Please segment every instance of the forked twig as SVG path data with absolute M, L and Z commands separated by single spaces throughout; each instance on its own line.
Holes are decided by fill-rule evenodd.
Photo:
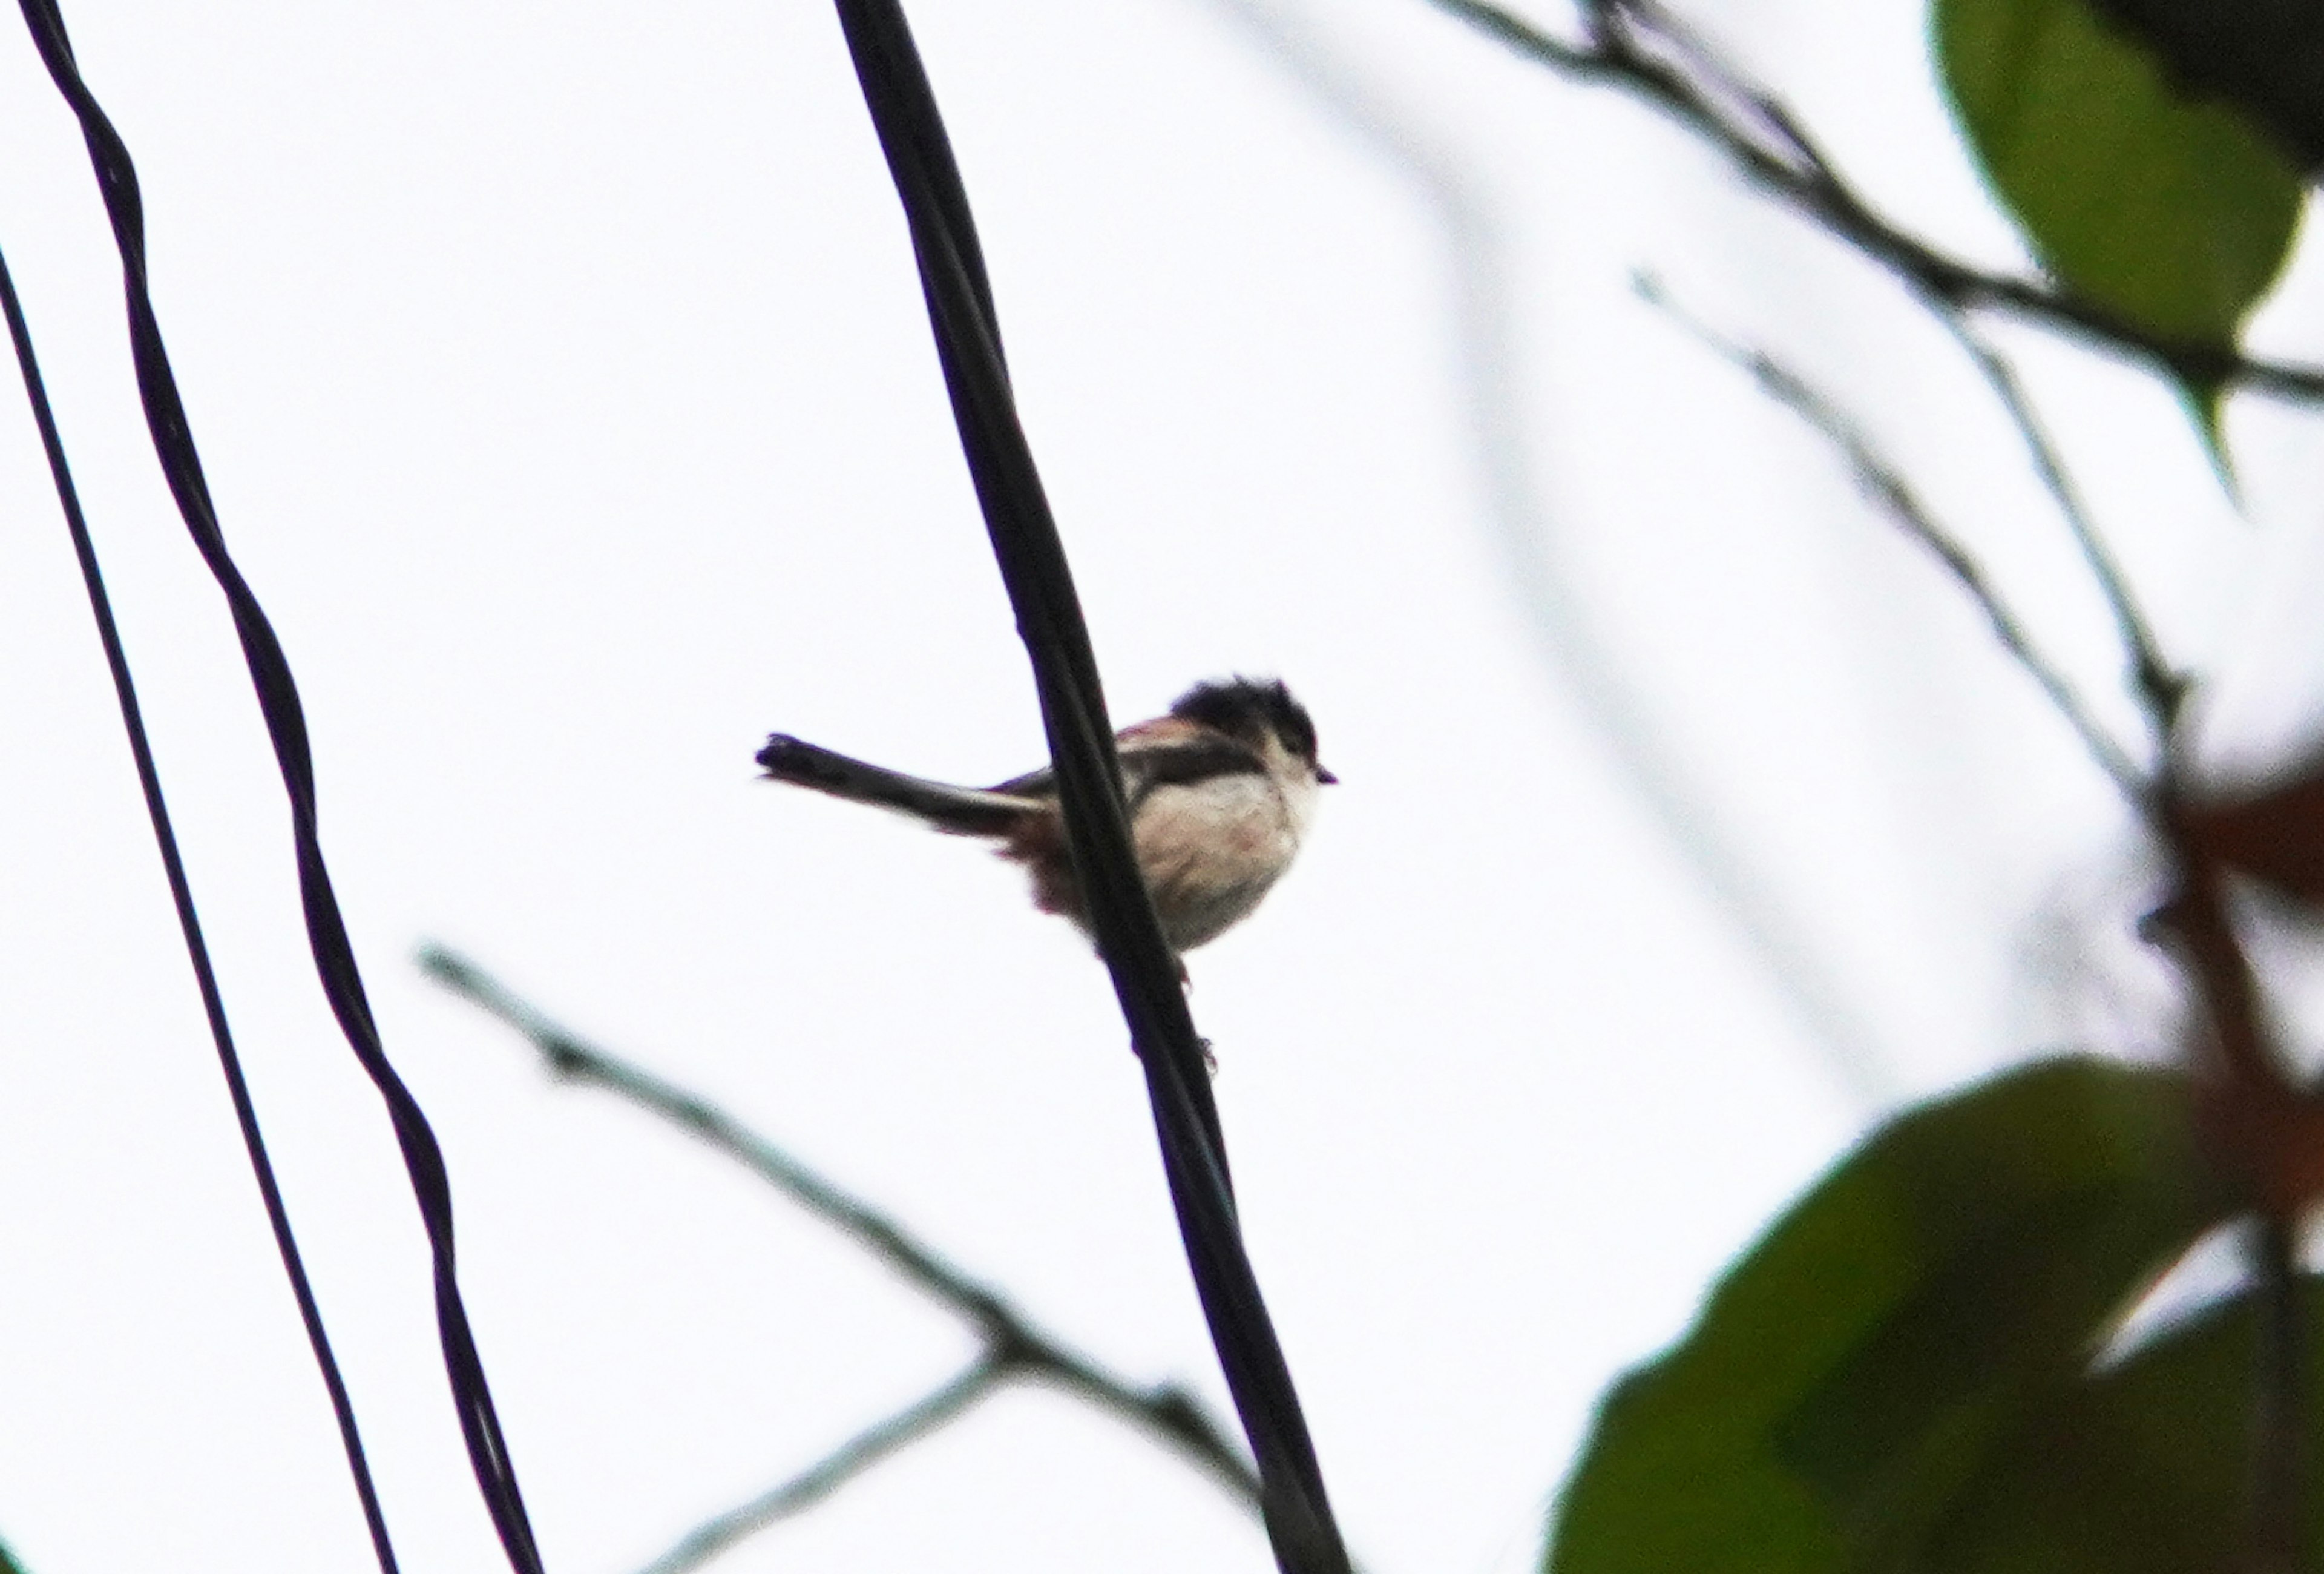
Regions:
M 820 1461 L 750 1502 L 706 1521 L 648 1568 L 656 1574 L 693 1568 L 752 1532 L 818 1500 L 853 1476 L 951 1419 L 1004 1381 L 1024 1379 L 1050 1384 L 1176 1448 L 1250 1509 L 1260 1505 L 1260 1480 L 1230 1437 L 1192 1394 L 1174 1383 L 1139 1388 L 1037 1329 L 1003 1297 L 917 1239 L 898 1222 L 810 1169 L 708 1100 L 582 1040 L 511 992 L 479 967 L 444 948 L 430 945 L 420 951 L 419 964 L 427 974 L 522 1034 L 556 1075 L 603 1088 L 676 1124 L 748 1168 L 814 1214 L 847 1234 L 934 1301 L 970 1323 L 983 1345 L 978 1361 L 922 1399 L 859 1433 Z

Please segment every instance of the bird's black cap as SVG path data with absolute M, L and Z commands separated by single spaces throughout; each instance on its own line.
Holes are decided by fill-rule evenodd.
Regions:
M 1213 727 L 1244 742 L 1259 745 L 1270 735 L 1296 757 L 1312 763 L 1317 760 L 1318 745 L 1315 727 L 1308 713 L 1280 680 L 1254 680 L 1237 676 L 1228 680 L 1200 683 L 1182 695 L 1170 706 L 1172 715 Z M 1317 779 L 1327 783 L 1336 779 L 1317 765 Z

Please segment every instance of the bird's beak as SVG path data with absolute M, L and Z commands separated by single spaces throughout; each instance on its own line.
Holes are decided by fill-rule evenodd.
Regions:
M 1333 773 L 1319 763 L 1315 767 L 1315 780 L 1321 784 L 1337 784 L 1340 779 Z

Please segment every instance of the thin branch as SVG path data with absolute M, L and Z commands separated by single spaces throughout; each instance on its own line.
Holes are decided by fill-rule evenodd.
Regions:
M 1665 294 L 1656 282 L 1642 274 L 1637 281 L 1639 293 L 1718 355 L 1751 375 L 1766 393 L 1804 420 L 1837 449 L 1863 491 L 1908 534 L 1932 552 L 1979 607 L 2000 644 L 2035 681 L 2081 740 L 2088 753 L 2135 810 L 2148 814 L 2152 789 L 2145 774 L 2096 721 L 2065 677 L 2035 649 L 2024 627 L 2002 599 L 1974 559 L 1939 525 L 1914 491 L 1862 431 L 1831 400 L 1764 352 L 1732 341 L 1685 312 Z
M 2192 1035 L 2194 1073 L 2219 1094 L 2220 1107 L 2210 1115 L 2211 1139 L 2227 1161 L 2240 1162 L 2248 1172 L 2235 1177 L 2265 1200 L 2269 1190 L 2266 1174 L 2279 1126 L 2268 1118 L 2293 1091 L 2267 1030 L 2259 985 L 2224 904 L 2223 873 L 2191 847 L 2176 816 L 2164 817 L 2163 837 L 2177 866 L 2177 890 L 2141 926 L 2148 936 L 2169 944 L 2188 979 L 2208 1032 Z
M 970 1323 L 984 1344 L 983 1359 L 997 1366 L 997 1375 L 1047 1382 L 1170 1444 L 1208 1472 L 1222 1487 L 1254 1509 L 1260 1504 L 1261 1480 L 1226 1432 L 1186 1390 L 1172 1383 L 1140 1388 L 1109 1372 L 1089 1357 L 1044 1335 L 999 1294 L 911 1236 L 901 1225 L 814 1171 L 712 1103 L 635 1065 L 587 1043 L 516 995 L 475 964 L 439 946 L 421 950 L 419 964 L 429 976 L 517 1031 L 531 1043 L 556 1075 L 603 1088 L 670 1120 L 759 1175 L 807 1209 L 848 1235 L 938 1303 Z
M 2062 460 L 2042 423 L 2023 383 L 2006 359 L 1983 341 L 1960 310 L 1939 310 L 1940 319 L 1970 357 L 2012 420 L 2044 486 L 2068 525 L 2112 613 L 2132 673 L 2135 690 L 2144 704 L 2159 748 L 2172 738 L 2189 686 L 2188 679 L 2167 661 L 2121 569 L 2063 468 Z
M 1986 271 L 1949 255 L 1883 218 L 1773 96 L 1749 86 L 1681 25 L 1640 0 L 1596 0 L 1590 7 L 1587 42 L 1568 44 L 1488 0 L 1426 0 L 1535 61 L 1584 81 L 1620 88 L 1646 99 L 1725 156 L 1748 181 L 1930 296 L 1957 309 L 1994 308 L 2084 335 L 2152 358 L 2187 381 L 2231 383 L 2301 402 L 2324 401 L 2324 368 L 2248 357 L 2229 347 L 2170 341 L 2153 335 L 2095 304 L 2038 280 Z
M 1009 1327 L 1010 1314 L 994 1295 L 865 1203 L 835 1186 L 705 1099 L 577 1039 L 474 964 L 444 948 L 424 948 L 417 959 L 423 971 L 518 1031 L 532 1043 L 556 1075 L 607 1088 L 670 1120 L 749 1168 L 798 1202 L 850 1236 L 931 1296 L 949 1304 L 980 1326 Z
M 1004 1364 L 987 1351 L 946 1384 L 860 1431 L 811 1466 L 748 1502 L 704 1522 L 645 1568 L 639 1574 L 689 1574 L 763 1528 L 804 1512 L 883 1458 L 927 1436 L 964 1412 L 1010 1375 Z

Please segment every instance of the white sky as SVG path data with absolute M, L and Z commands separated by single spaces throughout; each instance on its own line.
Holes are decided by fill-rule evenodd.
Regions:
M 2101 609 L 1971 373 L 1886 281 L 1753 198 L 1640 108 L 1518 64 L 1413 0 L 960 0 L 912 12 L 984 234 L 1025 417 L 1063 525 L 1120 720 L 1227 671 L 1283 673 L 1311 704 L 1341 777 L 1302 865 L 1256 920 L 1194 960 L 1249 1233 L 1351 1544 L 1374 1574 L 1523 1569 L 1597 1393 L 1681 1329 L 1711 1275 L 1881 1106 L 2066 1041 L 2135 1049 L 2157 985 L 2119 939 L 2141 876 L 2110 793 L 1934 566 L 1858 502 L 1825 448 L 1629 292 L 1646 265 L 1703 318 L 1785 356 L 1859 409 L 2128 737 Z M 750 755 L 772 727 L 928 774 L 991 781 L 1038 759 L 1032 692 L 951 433 L 899 215 L 825 5 L 70 4 L 77 52 L 144 178 L 155 296 L 228 538 L 285 638 L 315 730 L 326 844 L 391 1049 L 449 1152 L 470 1305 L 551 1570 L 619 1574 L 945 1374 L 968 1350 L 955 1325 L 734 1169 L 600 1095 L 551 1088 L 510 1035 L 419 979 L 408 958 L 424 937 L 458 945 L 584 1033 L 717 1097 L 1138 1381 L 1182 1376 L 1225 1407 L 1165 1201 L 1139 1082 L 1102 974 L 1065 927 L 1027 912 L 1011 870 L 883 817 L 755 783 Z M 0 1529 L 34 1571 L 364 1569 L 370 1551 L 216 1071 L 30 418 L 0 398 L 0 725 L 11 742 L 0 886 Z M 160 486 L 134 405 L 111 243 L 72 125 L 19 31 L 0 27 L 0 220 L 115 593 L 244 1055 L 409 1569 L 502 1568 L 445 1403 L 419 1229 L 385 1125 L 307 970 L 281 798 L 224 613 Z M 2256 758 L 2324 688 L 2298 615 L 2319 583 L 2312 422 L 2240 405 L 2233 426 L 2256 525 L 2236 523 L 2166 394 L 2081 351 L 2012 332 L 2095 503 L 2184 660 L 2255 673 L 2219 745 Z M 727 1569 L 1266 1569 L 1257 1528 L 1202 1477 L 1061 1398 L 1017 1392 L 728 1559 Z M 1998 264 L 2015 246 L 1951 143 L 1910 8 L 1729 0 L 1695 13 L 1780 87 L 1892 214 Z M 2324 294 L 2294 282 L 2263 337 L 2312 348 Z

